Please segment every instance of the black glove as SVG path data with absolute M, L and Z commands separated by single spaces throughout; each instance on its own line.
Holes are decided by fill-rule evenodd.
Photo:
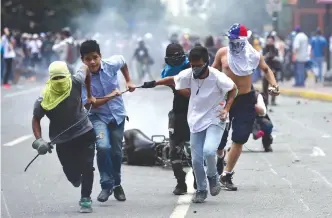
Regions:
M 153 81 L 145 82 L 144 83 L 142 86 L 142 88 L 154 88 L 156 86 L 156 82 L 154 79 Z
M 38 139 L 37 139 L 33 142 L 32 147 L 37 150 L 40 155 L 45 155 L 47 152 L 52 153 L 53 146 L 49 143 L 48 143 L 41 138 L 40 138 Z

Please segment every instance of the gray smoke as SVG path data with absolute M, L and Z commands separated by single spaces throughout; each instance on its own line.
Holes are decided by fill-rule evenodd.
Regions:
M 164 49 L 161 42 L 167 41 L 168 36 L 165 18 L 165 11 L 159 0 L 130 1 L 132 2 L 130 4 L 123 0 L 114 1 L 104 0 L 99 0 L 99 4 L 95 4 L 98 9 L 99 13 L 83 13 L 73 19 L 73 23 L 77 26 L 80 32 L 85 36 L 84 38 L 94 39 L 99 42 L 103 56 L 106 57 L 111 55 L 120 54 L 124 56 L 132 70 L 136 66 L 131 61 L 134 51 L 137 46 L 137 40 L 142 37 L 149 49 L 149 52 L 154 60 L 154 64 L 151 71 L 159 75 L 163 63 Z

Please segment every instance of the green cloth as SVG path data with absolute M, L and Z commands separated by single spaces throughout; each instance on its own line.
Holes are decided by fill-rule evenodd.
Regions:
M 42 108 L 48 111 L 53 109 L 70 95 L 72 87 L 72 81 L 70 73 L 67 66 L 65 62 L 60 61 L 56 61 L 52 63 L 51 63 L 49 67 L 49 70 L 50 78 L 47 82 L 45 87 L 42 93 L 43 99 L 41 103 Z

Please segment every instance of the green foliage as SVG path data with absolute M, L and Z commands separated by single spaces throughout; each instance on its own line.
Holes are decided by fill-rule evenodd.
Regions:
M 93 15 L 97 15 L 105 9 L 109 9 L 113 8 L 115 15 L 111 16 L 113 20 L 116 19 L 116 23 L 124 24 L 124 23 L 141 21 L 156 20 L 163 18 L 165 10 L 164 5 L 161 4 L 159 0 L 3 0 L 1 10 L 2 28 L 6 26 L 30 32 L 51 31 L 57 31 L 66 26 L 71 26 L 75 24 L 74 19 L 85 14 Z

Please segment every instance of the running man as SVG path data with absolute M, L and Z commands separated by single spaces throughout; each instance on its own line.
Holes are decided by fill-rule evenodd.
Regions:
M 232 183 L 233 170 L 238 159 L 242 151 L 243 144 L 245 144 L 250 136 L 256 115 L 255 107 L 257 100 L 255 91 L 251 89 L 252 79 L 252 74 L 258 66 L 264 73 L 267 80 L 272 87 L 269 88 L 269 94 L 276 96 L 279 95 L 279 89 L 273 73 L 264 60 L 264 57 L 249 44 L 247 37 L 247 29 L 244 25 L 238 24 L 233 24 L 226 34 L 229 39 L 229 46 L 219 49 L 212 67 L 219 69 L 234 81 L 238 89 L 238 94 L 229 112 L 230 125 L 227 127 L 233 126 L 232 139 L 233 143 L 229 153 L 227 156 L 227 164 L 220 178 L 220 182 L 229 190 L 236 191 L 237 187 Z M 228 135 L 228 131 L 225 130 L 218 150 L 219 157 L 224 157 L 224 147 L 226 146 Z M 217 162 L 223 164 L 222 160 Z
M 221 192 L 221 187 L 218 181 L 218 176 L 216 164 L 216 153 L 225 128 L 227 115 L 234 99 L 236 95 L 236 86 L 232 80 L 224 74 L 209 66 L 209 59 L 208 50 L 204 47 L 200 46 L 196 46 L 190 51 L 189 58 L 191 68 L 183 70 L 175 76 L 166 77 L 158 81 L 145 82 L 142 88 L 152 88 L 158 85 L 170 85 L 174 86 L 176 90 L 187 89 L 191 91 L 187 118 L 190 130 L 190 141 L 193 170 L 196 177 L 197 190 L 192 200 L 193 203 L 203 203 L 207 197 L 207 179 L 209 184 L 210 193 L 213 197 L 217 195 Z M 206 160 L 207 170 L 205 173 L 204 164 L 204 159 Z M 228 96 L 228 102 L 224 105 L 226 93 Z

